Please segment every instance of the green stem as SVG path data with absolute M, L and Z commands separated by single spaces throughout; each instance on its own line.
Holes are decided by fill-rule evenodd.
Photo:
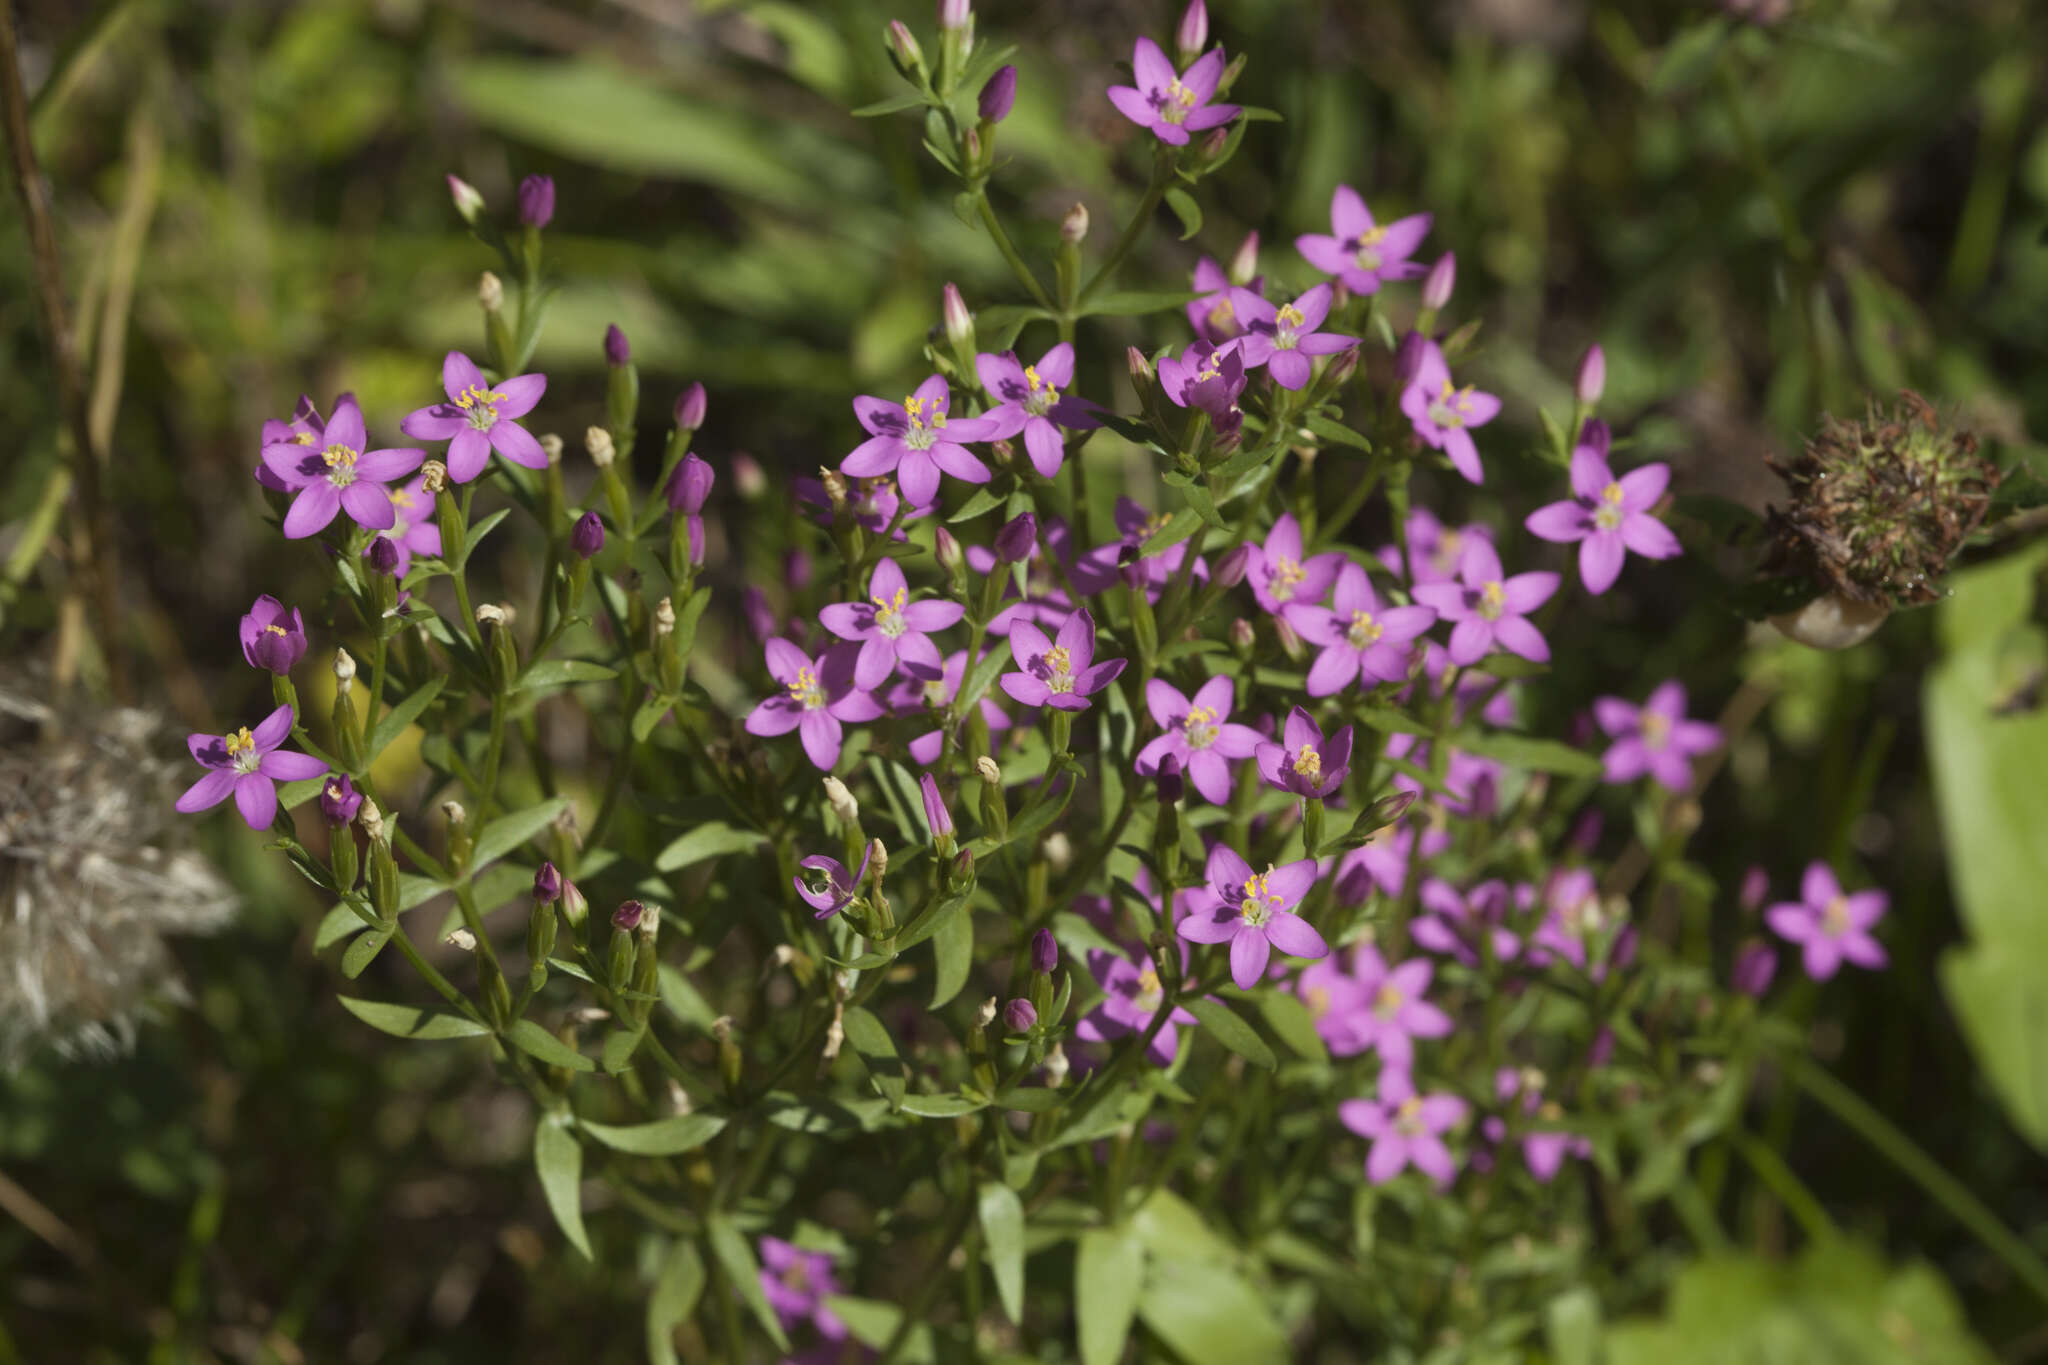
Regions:
M 976 205 L 981 221 L 1016 277 L 1041 307 L 1051 310 L 1055 307 L 1051 297 L 1023 259 L 996 215 L 983 189 L 975 194 Z
M 1170 183 L 1172 172 L 1172 152 L 1163 148 L 1157 157 L 1147 190 L 1137 209 L 1108 255 L 1080 291 L 1078 302 L 1084 305 L 1106 283 L 1140 240 Z
M 912 1301 L 908 1305 L 883 1349 L 877 1365 L 892 1365 L 900 1356 L 914 1328 L 920 1324 L 946 1278 L 944 1273 L 954 1247 L 960 1243 L 972 1222 L 976 1205 L 970 1194 L 963 1192 L 944 1240 L 934 1256 Z
M 1791 1055 L 1784 1058 L 1791 1075 L 1804 1090 L 1917 1183 L 2008 1267 L 2043 1304 L 2048 1304 L 2048 1265 L 2029 1245 L 2007 1227 L 1974 1194 L 1885 1117 L 1829 1073 L 1803 1056 Z
M 1748 1132 L 1736 1130 L 1729 1135 L 1733 1146 L 1813 1241 L 1827 1241 L 1836 1237 L 1839 1230 L 1818 1199 L 1790 1168 L 1777 1150 Z

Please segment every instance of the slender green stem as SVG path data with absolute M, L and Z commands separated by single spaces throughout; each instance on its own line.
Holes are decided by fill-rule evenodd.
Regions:
M 488 821 L 497 806 L 497 786 L 504 745 L 506 699 L 502 696 L 493 698 L 484 770 L 478 795 L 479 809 L 478 819 L 480 823 Z
M 1776 1149 L 1748 1132 L 1737 1130 L 1729 1134 L 1732 1145 L 1813 1241 L 1831 1240 L 1838 1235 L 1838 1229 L 1818 1199 L 1791 1169 Z
M 2048 1303 L 2048 1263 L 1940 1164 L 1861 1097 L 1808 1058 L 1793 1053 L 1784 1059 L 1793 1077 L 1805 1091 L 1917 1183 L 2012 1271 L 2042 1303 Z
M 882 1350 L 878 1365 L 892 1365 L 901 1355 L 914 1328 L 921 1324 L 927 1311 L 946 1279 L 945 1271 L 953 1250 L 962 1240 L 973 1220 L 976 1204 L 968 1193 L 963 1192 L 957 1203 L 952 1221 L 924 1276 L 917 1291 Z
M 976 207 L 981 220 L 999 250 L 1017 278 L 1040 306 L 1050 310 L 1055 308 L 1052 298 L 1023 259 L 1000 222 L 983 189 L 975 192 Z
M 1150 182 L 1138 208 L 1101 264 L 1080 291 L 1078 301 L 1084 305 L 1110 279 L 1141 238 L 1169 187 L 1172 176 L 1172 152 L 1163 148 L 1156 158 Z
M 475 1007 L 462 992 L 446 979 L 420 952 L 400 922 L 394 921 L 391 930 L 391 940 L 426 982 L 466 1016 L 482 1022 L 481 1017 Z
M 633 761 L 637 747 L 629 727 L 625 735 L 625 746 L 615 760 L 610 780 L 591 828 L 584 840 L 585 844 L 593 848 L 602 846 L 600 842 L 618 805 L 631 774 Z

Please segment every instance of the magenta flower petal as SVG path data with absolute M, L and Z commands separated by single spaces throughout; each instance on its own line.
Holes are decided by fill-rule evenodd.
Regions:
M 193 813 L 211 808 L 226 800 L 235 790 L 237 774 L 230 770 L 218 769 L 204 774 L 176 800 L 175 809 L 182 813 Z
M 246 773 L 235 777 L 233 789 L 236 805 L 243 818 L 252 829 L 259 831 L 268 829 L 275 819 L 277 810 L 277 801 L 274 784 L 270 779 L 257 773 Z

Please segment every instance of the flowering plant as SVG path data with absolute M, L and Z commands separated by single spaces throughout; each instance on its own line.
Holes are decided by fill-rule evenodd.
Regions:
M 239 634 L 246 662 L 270 675 L 276 709 L 255 728 L 192 737 L 200 774 L 179 808 L 234 807 L 334 903 L 317 936 L 350 982 L 395 954 L 420 984 L 346 988 L 344 1005 L 368 1027 L 431 1044 L 476 1038 L 535 1107 L 535 1175 L 563 1237 L 584 1256 L 645 1280 L 649 1350 L 825 1360 L 969 1359 L 992 1336 L 1099 1365 L 1139 1338 L 1189 1361 L 1293 1359 L 1313 1340 L 1367 1340 L 1390 1358 L 1558 1347 L 1560 1316 L 1632 1307 L 1636 1229 L 1667 1212 L 1708 1247 L 1719 1227 L 1689 1154 L 1723 1138 L 1782 1197 L 1782 1174 L 1740 1140 L 1740 1097 L 1770 1068 L 1846 1105 L 1769 1005 L 1775 950 L 1702 929 L 1728 899 L 1687 855 L 1703 795 L 1756 706 L 1738 694 L 1716 724 L 1689 718 L 1685 687 L 1615 677 L 1572 733 L 1546 667 L 1598 635 L 1586 598 L 1655 579 L 1679 553 L 1663 464 L 1637 463 L 1603 421 L 1598 349 L 1534 452 L 1502 435 L 1473 328 L 1444 332 L 1456 271 L 1417 262 L 1433 215 L 1375 216 L 1356 187 L 1331 186 L 1331 225 L 1261 272 L 1256 243 L 1177 290 L 1117 290 L 1163 203 L 1198 224 L 1197 193 L 1272 112 L 1227 102 L 1237 75 L 1194 0 L 1167 51 L 1135 34 L 1131 79 L 1103 96 L 1143 137 L 1149 173 L 1126 224 L 1099 251 L 1077 209 L 1045 263 L 1020 250 L 988 192 L 1020 78 L 962 0 L 947 0 L 933 57 L 901 22 L 888 37 L 906 92 L 863 113 L 922 111 L 929 149 L 1015 276 L 1015 298 L 974 309 L 949 287 L 920 366 L 886 396 L 854 396 L 831 463 L 779 501 L 693 449 L 710 398 L 686 389 L 660 451 L 639 449 L 639 374 L 623 332 L 606 336 L 607 405 L 574 464 L 544 426 L 565 419 L 532 362 L 546 310 L 551 184 L 522 185 L 515 238 L 461 185 L 455 203 L 504 272 L 484 277 L 481 346 L 420 363 L 420 404 L 396 428 L 425 448 L 376 448 L 353 398 L 265 425 L 258 476 L 286 538 L 322 545 L 357 656 L 336 648 L 334 703 L 311 726 L 294 682 L 317 606 L 257 599 Z M 1884 894 L 1821 861 L 1761 920 L 1813 980 L 1883 965 Z M 539 569 L 480 600 L 479 545 L 519 537 Z M 1508 469 L 1558 497 L 1492 520 L 1469 489 Z M 430 791 L 387 786 L 377 760 L 416 726 Z M 758 572 L 771 526 L 791 538 L 779 577 Z M 590 748 L 576 775 L 557 752 L 566 727 Z M 816 522 L 772 515 L 803 499 Z

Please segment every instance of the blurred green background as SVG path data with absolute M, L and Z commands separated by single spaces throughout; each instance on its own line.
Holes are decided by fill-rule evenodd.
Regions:
M 701 379 L 713 396 L 698 450 L 804 473 L 851 447 L 850 394 L 888 391 L 913 369 L 948 279 L 978 308 L 1017 299 L 988 239 L 957 221 L 910 118 L 854 120 L 846 110 L 896 92 L 881 41 L 888 5 L 605 0 L 16 2 L 38 150 L 53 186 L 70 293 L 105 421 L 126 624 L 150 694 L 182 733 L 263 704 L 263 680 L 236 657 L 232 627 L 256 591 L 314 601 L 318 570 L 264 527 L 251 474 L 261 420 L 353 389 L 378 433 L 433 394 L 442 350 L 476 342 L 475 277 L 489 261 L 451 213 L 443 176 L 461 174 L 503 215 L 523 174 L 552 174 L 560 192 L 548 253 L 564 286 L 536 360 L 552 382 L 536 427 L 573 434 L 602 417 L 604 325 L 626 329 L 643 376 L 647 458 L 683 383 Z M 1774 493 L 1760 456 L 1793 451 L 1818 418 L 1910 385 L 1961 415 L 2008 466 L 2035 460 L 2048 416 L 2047 8 L 2017 0 L 1800 0 L 1770 29 L 1671 0 L 1220 0 L 1213 35 L 1250 58 L 1237 97 L 1282 112 L 1202 194 L 1206 222 L 1185 244 L 1167 214 L 1125 284 L 1177 289 L 1200 252 L 1224 258 L 1257 226 L 1268 272 L 1306 282 L 1290 239 L 1321 227 L 1334 183 L 1358 185 L 1379 213 L 1435 212 L 1431 249 L 1458 251 L 1457 317 L 1484 317 L 1474 374 L 1509 400 L 1489 453 L 1534 439 L 1536 405 L 1564 403 L 1577 355 L 1596 338 L 1610 357 L 1609 416 L 1688 491 L 1760 505 Z M 64 1249 L 0 1217 L 0 1361 L 631 1361 L 640 1357 L 639 1286 L 602 1277 L 562 1249 L 527 1171 L 527 1113 L 468 1053 L 388 1045 L 334 1007 L 335 970 L 311 946 L 318 906 L 253 839 L 219 819 L 199 832 L 247 897 L 233 931 L 176 948 L 194 1000 L 108 1066 L 41 1057 L 0 1083 L 0 1170 L 83 1240 Z M 1891 970 L 1797 995 L 1818 1055 L 2048 1253 L 2048 1177 L 1959 1031 L 1935 963 L 1959 939 L 1920 713 L 1941 607 L 1897 617 L 1871 646 L 1830 657 L 1771 643 L 1715 604 L 1711 562 L 1669 580 L 1670 600 L 1616 595 L 1588 605 L 1585 639 L 1540 691 L 1537 722 L 1562 733 L 1574 704 L 1683 673 L 1704 712 L 1747 675 L 1772 678 L 1777 695 L 1711 799 L 1698 849 L 1728 892 L 1751 863 L 1788 893 L 1807 857 L 1826 856 L 1892 891 Z M 1085 202 L 1104 238 L 1141 189 L 1149 152 L 1100 95 L 1137 32 L 1168 38 L 1178 7 L 1120 0 L 980 5 L 981 42 L 1020 42 L 1021 86 L 995 191 L 1026 253 L 1045 260 L 1067 206 Z M 2011 1362 L 2048 1358 L 2039 1312 L 1997 1263 L 1842 1128 L 1776 1089 L 1752 1116 L 1847 1229 L 1948 1277 L 1981 1337 Z M 34 313 L 24 229 L 13 199 L 0 217 L 0 405 L 11 431 L 0 473 L 0 550 L 20 543 L 59 465 L 57 410 Z M 5 584 L 4 655 L 25 660 L 46 647 L 61 570 L 48 560 Z M 1083 336 L 1081 391 L 1114 396 L 1124 344 L 1178 338 L 1115 321 Z M 1550 470 L 1504 458 L 1471 514 L 1512 520 L 1549 495 Z M 1734 1213 L 1749 1246 L 1787 1252 L 1800 1240 L 1765 1201 Z M 2040 886 L 2015 882 L 2021 910 L 2043 919 Z M 1972 809 L 1967 774 L 1945 812 Z

